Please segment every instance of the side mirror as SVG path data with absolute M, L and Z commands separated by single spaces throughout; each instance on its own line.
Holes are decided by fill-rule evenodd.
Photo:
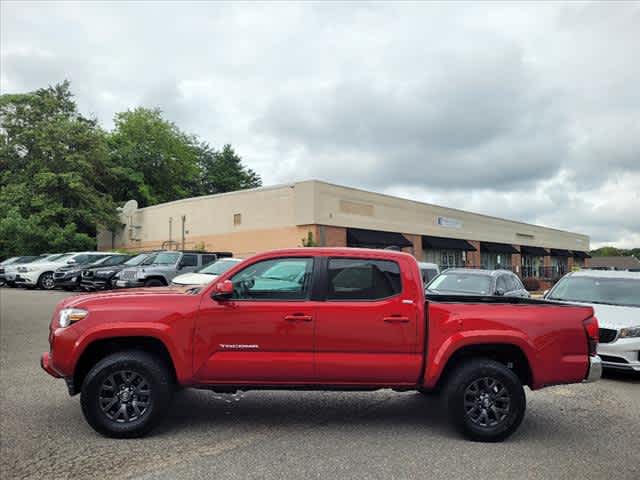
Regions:
M 548 293 L 549 293 L 550 290 L 548 289 L 546 290 L 544 290 L 543 294 L 543 298 L 546 298 Z
M 67 264 L 72 265 L 77 263 L 76 260 L 72 259 L 71 259 L 67 261 Z
M 495 295 L 500 296 L 504 296 L 506 292 L 504 288 L 500 287 L 496 289 Z
M 214 288 L 213 298 L 217 300 L 227 300 L 231 298 L 233 294 L 234 289 L 231 280 L 224 280 L 224 281 L 217 283 Z

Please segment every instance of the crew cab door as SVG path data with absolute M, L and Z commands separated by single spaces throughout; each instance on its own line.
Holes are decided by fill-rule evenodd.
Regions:
M 314 380 L 313 343 L 315 315 L 315 302 L 309 301 L 314 261 L 312 257 L 290 257 L 260 260 L 245 267 L 230 278 L 234 287 L 233 297 L 224 301 L 204 297 L 197 323 L 194 350 L 194 367 L 196 380 L 203 383 L 232 384 L 267 384 L 309 382 Z
M 395 261 L 370 258 L 325 258 L 324 280 L 326 287 L 325 301 L 317 307 L 316 336 L 316 368 L 319 384 L 415 384 L 420 372 L 422 353 L 422 344 L 418 342 L 418 308 L 413 299 L 418 298 L 415 288 L 422 288 L 420 278 L 410 279 L 401 275 L 400 265 Z

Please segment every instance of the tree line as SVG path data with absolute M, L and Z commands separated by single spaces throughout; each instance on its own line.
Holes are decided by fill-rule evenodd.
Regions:
M 28 93 L 0 95 L 0 259 L 7 256 L 94 249 L 97 226 L 113 229 L 120 225 L 116 208 L 127 200 L 135 199 L 141 207 L 194 196 L 219 193 L 261 186 L 261 177 L 246 166 L 229 144 L 218 150 L 196 136 L 183 131 L 173 123 L 164 118 L 160 110 L 141 107 L 115 114 L 113 130 L 107 131 L 95 120 L 79 113 L 69 81 Z
M 640 248 L 626 249 L 621 249 L 611 246 L 606 246 L 591 251 L 590 254 L 595 257 L 610 256 L 634 256 L 640 259 Z

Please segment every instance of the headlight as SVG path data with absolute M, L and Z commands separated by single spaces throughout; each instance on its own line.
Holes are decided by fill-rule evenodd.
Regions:
M 640 326 L 633 326 L 635 327 L 624 328 L 620 330 L 619 337 L 620 338 L 640 337 Z
M 83 319 L 88 315 L 88 311 L 83 309 L 73 308 L 69 308 L 63 309 L 59 312 L 59 325 L 61 328 L 65 328 L 73 323 Z

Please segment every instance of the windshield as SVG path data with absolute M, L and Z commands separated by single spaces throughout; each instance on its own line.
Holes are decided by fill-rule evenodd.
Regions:
M 427 284 L 432 280 L 438 275 L 438 271 L 436 269 L 432 268 L 421 268 L 421 272 L 423 279 L 424 283 Z
M 163 252 L 154 255 L 147 259 L 141 264 L 146 265 L 171 265 L 175 264 L 180 256 L 180 253 L 176 252 Z
M 72 254 L 60 254 L 56 256 L 53 257 L 56 257 L 51 260 L 52 261 L 59 262 L 63 260 L 65 260 L 74 255 Z M 38 260 L 41 261 L 49 261 L 46 256 L 44 259 Z
M 125 260 L 131 257 L 128 255 L 114 255 L 102 260 L 100 263 L 103 266 L 111 266 L 118 265 L 122 264 L 124 260 Z
M 640 307 L 640 279 L 620 278 L 582 277 L 569 276 L 561 280 L 551 292 L 547 298 L 555 300 L 575 301 L 579 302 L 607 304 L 625 306 Z
M 201 269 L 196 272 L 199 273 L 214 275 L 220 275 L 228 270 L 233 266 L 240 262 L 236 261 L 238 260 L 222 259 L 208 265 Z
M 440 291 L 444 291 L 466 293 L 484 295 L 489 295 L 491 284 L 491 277 L 484 275 L 457 273 L 446 273 L 438 276 L 427 286 L 427 290 Z
M 24 257 L 20 257 L 17 261 L 13 262 L 17 264 L 22 264 L 31 263 L 38 260 L 41 257 L 35 256 L 26 256 Z
M 148 258 L 150 254 L 143 253 L 135 256 L 131 258 L 123 264 L 129 266 L 135 266 L 139 265 L 144 262 L 144 260 Z
M 56 262 L 63 258 L 69 257 L 71 255 L 69 254 L 56 254 L 52 255 L 48 255 L 37 259 L 29 263 L 35 263 Z

